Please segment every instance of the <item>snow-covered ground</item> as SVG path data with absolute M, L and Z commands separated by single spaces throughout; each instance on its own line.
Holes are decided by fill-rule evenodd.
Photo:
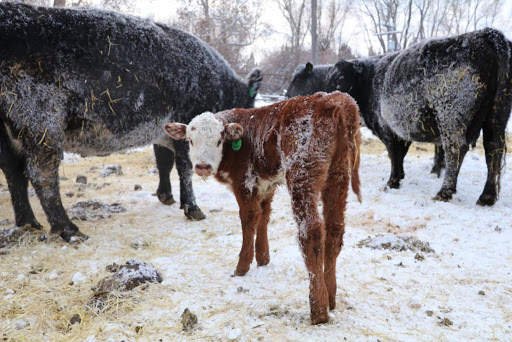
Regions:
M 389 161 L 386 154 L 371 152 L 364 145 L 360 171 L 364 201 L 360 205 L 351 192 L 346 213 L 345 244 L 337 263 L 338 296 L 329 324 L 314 326 L 309 325 L 308 283 L 306 270 L 297 243 L 297 230 L 291 214 L 289 197 L 285 187 L 278 188 L 269 227 L 271 262 L 267 267 L 252 267 L 245 277 L 232 277 L 241 244 L 241 230 L 236 201 L 229 190 L 212 179 L 205 181 L 194 177 L 197 202 L 208 217 L 199 223 L 186 220 L 178 205 L 162 206 L 152 194 L 157 184 L 157 175 L 150 172 L 154 165 L 151 148 L 100 158 L 66 158 L 61 169 L 63 193 L 74 192 L 74 197 L 63 196 L 65 208 L 85 199 L 96 199 L 106 203 L 120 202 L 128 211 L 104 220 L 78 222 L 81 229 L 92 238 L 76 248 L 58 241 L 12 247 L 9 255 L 0 255 L 0 336 L 13 340 L 162 341 L 178 340 L 303 341 L 372 341 L 493 340 L 510 341 L 512 334 L 512 225 L 510 219 L 512 204 L 512 178 L 509 171 L 502 177 L 502 196 L 494 207 L 478 207 L 475 203 L 483 188 L 486 177 L 485 157 L 469 151 L 460 173 L 458 191 L 451 203 L 435 202 L 431 199 L 440 188 L 441 180 L 430 174 L 432 154 L 412 149 L 405 162 L 406 176 L 399 190 L 384 187 L 389 174 Z M 115 307 L 99 313 L 85 309 L 93 294 L 91 288 L 109 273 L 104 268 L 113 262 L 120 264 L 134 258 L 152 264 L 162 273 L 164 282 L 120 297 Z M 377 236 L 380 242 L 396 243 L 398 236 L 410 236 L 429 244 L 434 252 L 362 248 L 359 241 Z M 13 218 L 4 179 L 0 178 L 0 221 Z M 185 307 L 198 316 L 198 325 L 190 332 L 182 332 L 180 317 Z M 120 163 L 124 176 L 99 177 L 102 170 L 93 167 Z M 81 188 L 73 181 L 78 173 L 86 174 L 93 186 Z M 30 197 L 38 218 L 48 228 L 36 197 Z M 177 200 L 179 185 L 177 175 L 172 172 L 172 185 Z M 81 316 L 81 324 L 70 325 L 69 321 L 75 313 Z M 134 192 L 134 184 L 141 184 L 142 190 Z

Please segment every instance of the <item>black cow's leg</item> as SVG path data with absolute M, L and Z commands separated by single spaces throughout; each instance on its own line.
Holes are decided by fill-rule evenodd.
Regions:
M 442 169 L 446 167 L 445 158 L 445 154 L 444 150 L 442 146 L 436 144 L 435 147 L 434 164 L 431 173 L 436 174 L 437 174 L 438 179 L 440 177 Z
M 411 142 L 406 141 L 397 138 L 385 143 L 391 163 L 391 174 L 387 184 L 391 188 L 399 188 L 400 184 L 400 180 L 404 178 L 405 174 L 404 172 L 403 165 L 404 158 L 411 144 Z
M 500 178 L 502 169 L 502 165 L 506 150 L 505 134 L 506 120 L 501 120 L 497 119 L 488 119 L 484 122 L 483 131 L 483 143 L 485 151 L 486 162 L 488 170 L 488 177 L 483 191 L 476 204 L 483 205 L 492 205 L 497 201 L 500 188 Z
M 21 227 L 27 225 L 29 225 L 37 229 L 41 229 L 41 225 L 36 219 L 31 207 L 28 196 L 28 179 L 25 177 L 24 172 L 23 163 L 15 160 L 10 160 L 11 164 L 3 166 L 1 168 L 6 178 L 10 194 L 11 194 L 11 199 L 14 210 L 16 226 Z
M 31 182 L 39 198 L 51 227 L 51 234 L 60 235 L 65 241 L 72 242 L 85 241 L 88 237 L 79 231 L 78 227 L 72 223 L 62 205 L 59 188 L 58 171 L 61 153 L 46 147 L 42 144 L 32 144 L 25 149 L 31 153 L 27 153 L 27 160 L 26 165 L 27 175 Z M 27 143 L 30 143 L 27 138 Z
M 9 190 L 14 211 L 16 226 L 21 227 L 27 225 L 29 225 L 37 229 L 41 229 L 41 226 L 36 219 L 31 207 L 28 196 L 28 180 L 25 175 L 25 163 L 23 157 L 16 153 L 11 145 L 6 131 L 0 122 L 0 151 L 0 167 L 5 175 Z
M 157 191 L 157 195 L 160 202 L 166 205 L 171 205 L 175 203 L 175 201 L 172 194 L 172 190 L 170 180 L 170 173 L 174 164 L 174 152 L 168 148 L 160 145 L 154 144 L 154 150 L 156 162 L 159 173 L 159 185 Z
M 457 143 L 452 141 L 444 143 L 446 166 L 446 171 L 441 189 L 438 193 L 434 198 L 434 200 L 445 201 L 451 200 L 453 195 L 456 191 L 457 179 L 463 159 L 468 150 L 468 146 L 466 142 Z
M 192 220 L 201 220 L 206 217 L 196 203 L 192 185 L 192 173 L 193 175 L 192 164 L 188 155 L 188 142 L 182 140 L 178 140 L 174 142 L 175 149 L 176 165 L 180 180 L 180 197 L 181 207 L 184 211 L 186 217 Z

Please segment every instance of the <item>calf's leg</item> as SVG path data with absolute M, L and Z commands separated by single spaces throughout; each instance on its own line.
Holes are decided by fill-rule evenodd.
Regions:
M 42 144 L 30 144 L 27 139 L 25 146 L 27 152 L 27 174 L 39 198 L 51 227 L 50 233 L 60 235 L 66 242 L 76 242 L 86 240 L 88 237 L 79 231 L 78 227 L 72 223 L 62 205 L 59 188 L 58 171 L 61 153 L 46 147 Z
M 241 221 L 243 238 L 241 250 L 239 256 L 239 260 L 234 275 L 237 276 L 243 276 L 249 271 L 254 255 L 254 239 L 257 227 L 262 215 L 262 211 L 259 198 L 253 196 L 249 197 L 244 195 L 244 190 L 235 193 L 235 195 L 239 205 L 239 212 Z
M 271 211 L 271 204 L 274 193 L 275 190 L 272 190 L 272 194 L 266 198 L 261 202 L 261 208 L 262 210 L 258 225 L 256 237 L 256 260 L 258 266 L 263 266 L 268 264 L 270 260 L 268 239 L 267 230 L 270 215 Z
M 159 173 L 159 185 L 157 191 L 157 195 L 160 202 L 166 205 L 171 205 L 175 203 L 175 201 L 172 194 L 172 190 L 170 180 L 170 173 L 174 164 L 174 152 L 168 148 L 160 145 L 155 144 L 153 145 L 157 168 Z
M 290 194 L 292 198 L 292 207 L 295 219 L 298 225 L 299 231 L 299 243 L 309 275 L 310 285 L 309 303 L 310 301 L 310 316 L 312 324 L 318 324 L 328 322 L 328 293 L 324 279 L 324 256 L 325 234 L 325 228 L 317 209 L 317 205 L 318 191 L 312 186 L 307 184 L 313 184 L 314 180 L 309 183 L 306 181 L 300 184 L 294 183 L 293 176 L 287 174 L 287 181 Z
M 343 236 L 345 231 L 344 216 L 346 205 L 349 181 L 348 166 L 346 162 L 340 160 L 332 163 L 328 178 L 322 193 L 323 211 L 326 229 L 325 244 L 325 263 L 324 270 L 325 281 L 329 299 L 329 307 L 331 310 L 335 309 L 336 303 L 336 292 L 337 288 L 336 277 L 336 261 L 343 245 Z M 340 169 L 345 165 L 345 169 Z
M 206 217 L 198 206 L 197 206 L 192 186 L 192 174 L 193 176 L 192 164 L 188 155 L 188 142 L 183 140 L 177 140 L 174 142 L 175 150 L 176 165 L 180 180 L 180 195 L 181 209 L 183 209 L 186 217 L 192 220 L 202 220 Z

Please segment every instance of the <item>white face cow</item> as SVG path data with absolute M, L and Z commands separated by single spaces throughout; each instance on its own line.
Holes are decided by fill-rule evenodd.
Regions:
M 178 123 L 168 123 L 164 125 L 164 129 L 169 136 L 176 140 L 187 139 L 190 143 L 190 149 L 189 153 L 191 161 L 197 174 L 203 177 L 207 177 L 213 174 L 216 174 L 220 163 L 222 159 L 222 152 L 224 141 L 231 141 L 241 139 L 243 132 L 243 127 L 235 123 L 225 124 L 217 118 L 210 112 L 206 112 L 192 119 L 189 125 Z

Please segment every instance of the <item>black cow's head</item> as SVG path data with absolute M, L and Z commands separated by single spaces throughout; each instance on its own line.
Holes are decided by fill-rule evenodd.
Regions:
M 332 91 L 338 90 L 339 91 L 348 93 L 353 96 L 358 90 L 358 86 L 362 79 L 362 75 L 363 69 L 362 65 L 356 62 L 348 61 L 342 59 L 333 66 L 328 73 L 326 82 L 328 88 Z
M 326 74 L 327 66 L 320 66 L 314 67 L 312 63 L 308 62 L 308 63 L 299 65 L 295 70 L 287 90 L 286 95 L 289 98 L 297 96 L 313 94 L 320 91 L 328 91 L 325 78 Z

